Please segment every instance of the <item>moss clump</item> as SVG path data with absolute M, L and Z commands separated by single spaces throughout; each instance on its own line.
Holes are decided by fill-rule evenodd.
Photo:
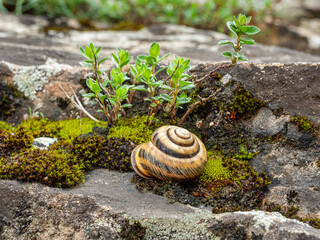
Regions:
M 43 136 L 50 137 L 55 137 L 61 139 L 73 139 L 79 136 L 79 135 L 91 132 L 93 127 L 97 126 L 101 127 L 107 124 L 106 122 L 102 122 L 98 123 L 94 121 L 89 118 L 73 119 L 64 120 L 60 121 L 56 121 L 43 118 L 32 118 L 22 122 L 18 125 L 17 129 L 22 127 L 30 131 L 34 137 L 39 137 Z
M 208 160 L 206 164 L 206 166 L 200 178 L 200 180 L 204 183 L 208 183 L 213 182 L 222 181 L 226 179 L 230 179 L 232 177 L 232 173 L 230 172 L 228 168 L 223 165 L 223 156 L 218 152 L 208 152 Z
M 3 121 L 0 121 L 0 130 L 12 131 L 13 130 L 12 126 L 7 123 Z
M 80 137 L 76 138 L 72 143 L 68 145 L 68 149 L 70 153 L 78 159 L 81 159 L 81 165 L 83 169 L 87 171 L 90 170 L 94 167 L 100 167 L 124 172 L 128 171 L 132 171 L 130 159 L 131 152 L 135 146 L 133 145 L 127 140 L 123 138 L 107 138 L 99 136 L 94 135 L 87 137 L 82 138 Z
M 235 112 L 241 115 L 245 114 L 245 113 L 251 116 L 255 114 L 257 110 L 264 106 L 264 102 L 261 100 L 256 98 L 242 86 L 238 86 L 236 90 L 233 91 L 234 97 L 234 102 L 231 108 L 235 110 Z
M 57 121 L 47 119 L 38 117 L 36 117 L 21 122 L 15 129 L 14 132 L 18 131 L 22 128 L 29 132 L 29 134 L 33 136 L 34 138 L 41 137 L 55 137 L 58 135 L 61 128 L 58 123 Z
M 161 126 L 161 123 L 157 122 L 151 126 L 149 128 L 149 126 L 145 124 L 146 120 L 146 116 L 135 116 L 137 117 L 126 119 L 121 119 L 119 122 L 119 126 L 110 128 L 108 137 L 113 138 L 118 137 L 122 137 L 135 143 L 135 144 L 139 144 L 144 143 L 150 141 L 151 137 L 152 134 L 155 129 Z
M 30 132 L 25 129 L 21 127 L 21 128 L 17 129 L 14 133 L 8 131 L 0 130 L 0 157 L 5 157 L 24 151 L 32 146 L 31 145 L 31 144 L 34 139 Z
M 16 100 L 19 95 L 18 92 L 15 87 L 14 87 L 11 85 L 4 85 L 0 83 L 0 107 L 1 105 L 0 114 L 0 118 L 3 119 L 11 115 L 15 112 L 16 107 L 15 98 Z
M 301 221 L 308 224 L 313 227 L 319 229 L 320 229 L 320 219 L 316 218 L 302 218 Z
M 130 240 L 143 240 L 146 233 L 146 227 L 143 227 L 139 221 L 135 221 L 131 222 L 127 219 L 125 218 L 124 222 L 123 222 L 121 230 L 119 234 L 121 238 L 121 239 Z
M 0 178 L 5 179 L 14 179 L 31 182 L 39 182 L 56 187 L 70 187 L 78 184 L 84 181 L 84 172 L 81 168 L 77 159 L 70 154 L 57 150 L 53 150 L 47 151 L 38 149 L 34 149 L 25 154 L 20 154 L 11 158 L 3 159 L 5 158 L 0 159 Z
M 259 177 L 257 173 L 252 169 L 248 161 L 233 158 L 222 155 L 222 153 L 217 151 L 213 152 L 208 151 L 208 160 L 205 168 L 200 178 L 201 182 L 206 186 L 207 186 L 209 191 L 218 192 L 225 186 L 233 186 L 237 188 L 241 189 L 244 184 L 246 187 L 250 186 L 250 188 L 257 188 L 268 185 L 271 181 L 267 178 Z
M 69 187 L 77 185 L 84 181 L 84 173 L 96 167 L 100 167 L 122 171 L 131 171 L 130 154 L 134 147 L 130 142 L 124 139 L 110 139 L 94 135 L 89 137 L 81 138 L 77 138 L 73 140 L 69 140 L 61 141 L 50 146 L 48 150 L 30 149 L 26 152 L 0 159 L 0 178 L 5 179 L 15 179 L 23 181 L 36 182 L 40 182 L 53 187 Z M 7 156 L 9 155 L 6 151 L 3 155 Z M 20 152 L 16 148 L 15 153 Z
M 64 139 L 72 138 L 70 139 L 72 139 L 77 137 L 82 134 L 88 133 L 92 131 L 93 127 L 97 126 L 98 127 L 103 127 L 108 125 L 108 123 L 103 121 L 101 122 L 96 122 L 92 120 L 89 118 L 83 118 L 79 119 L 71 119 L 60 121 L 58 122 L 61 129 L 60 129 L 58 137 Z
M 307 118 L 309 117 L 303 116 L 298 116 L 290 119 L 290 123 L 291 122 L 296 125 L 297 125 L 300 130 L 303 130 L 310 133 L 315 133 L 316 128 L 315 127 L 314 123 Z

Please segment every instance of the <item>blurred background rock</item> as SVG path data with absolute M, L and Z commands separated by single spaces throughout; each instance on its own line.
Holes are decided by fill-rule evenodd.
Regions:
M 241 12 L 253 16 L 253 24 L 258 26 L 263 30 L 255 40 L 261 43 L 280 46 L 319 55 L 320 51 L 320 5 L 319 0 L 225 0 L 155 0 L 151 1 L 139 0 L 70 0 L 66 1 L 60 0 L 0 0 L 0 12 L 12 12 L 18 15 L 27 14 L 44 16 L 48 23 L 41 30 L 49 35 L 69 31 L 70 29 L 77 30 L 138 30 L 146 26 L 161 23 L 179 24 L 202 29 L 207 29 L 227 33 L 225 22 Z

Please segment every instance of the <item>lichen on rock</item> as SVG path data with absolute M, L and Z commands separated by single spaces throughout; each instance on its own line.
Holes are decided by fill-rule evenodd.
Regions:
M 49 58 L 44 65 L 36 66 L 20 67 L 13 78 L 14 83 L 17 85 L 19 91 L 23 92 L 25 96 L 31 99 L 35 99 L 37 92 L 43 90 L 44 86 L 48 83 L 50 78 L 57 75 L 61 73 L 62 69 L 70 66 L 58 64 L 56 60 Z

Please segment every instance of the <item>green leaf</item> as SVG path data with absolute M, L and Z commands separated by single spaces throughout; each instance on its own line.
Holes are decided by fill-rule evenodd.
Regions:
M 143 100 L 147 101 L 151 101 L 151 99 L 150 98 L 146 98 Z
M 149 105 L 152 107 L 156 107 L 158 105 L 154 103 L 153 103 Z
M 224 56 L 230 58 L 232 58 L 232 53 L 228 51 L 226 51 L 221 54 Z
M 197 86 L 193 85 L 195 84 L 190 84 L 192 85 L 183 86 L 178 89 L 180 90 L 189 90 Z
M 91 78 L 88 78 L 86 81 L 86 86 L 87 84 L 88 88 L 92 90 L 92 87 L 94 83 L 93 82 Z
M 244 26 L 240 28 L 241 32 L 245 34 L 246 35 L 253 35 L 258 33 L 259 31 L 260 33 L 260 29 L 258 27 L 254 26 Z
M 99 61 L 98 66 L 99 66 L 105 61 L 110 58 L 108 57 L 104 58 L 103 59 Z
M 151 65 L 152 66 L 156 65 L 157 63 L 157 59 L 155 57 L 151 56 L 150 55 L 147 59 L 146 63 Z
M 169 95 L 167 94 L 160 94 L 160 97 L 164 100 L 170 102 L 171 102 L 171 99 Z
M 155 73 L 154 75 L 156 75 L 160 72 L 168 68 L 169 67 L 164 67 L 160 69 L 156 72 Z
M 92 90 L 94 93 L 98 93 L 102 91 L 101 90 L 100 86 L 96 83 L 95 82 L 92 86 Z
M 131 107 L 133 105 L 131 104 L 125 104 L 121 105 L 122 108 Z
M 228 21 L 227 24 L 227 26 L 232 33 L 234 33 L 237 37 L 237 33 L 241 32 L 237 29 L 237 28 L 235 24 L 231 21 Z
M 239 55 L 238 60 L 243 61 L 249 61 L 247 60 L 249 59 L 244 56 L 240 56 Z
M 85 55 L 85 51 L 80 45 L 79 48 L 80 49 L 81 53 Z
M 255 41 L 253 39 L 249 38 L 241 38 L 240 41 L 240 43 L 248 45 L 254 45 L 255 43 Z
M 185 86 L 193 84 L 192 82 L 188 81 L 180 80 L 179 83 L 180 86 Z
M 96 94 L 92 93 L 88 93 L 84 94 L 81 96 L 89 98 L 94 97 L 96 97 Z
M 172 54 L 170 53 L 167 54 L 157 60 L 158 63 L 170 55 Z
M 178 105 L 185 104 L 191 101 L 191 98 L 179 97 L 178 96 L 176 104 Z
M 150 47 L 149 51 L 149 55 L 156 58 L 159 56 L 160 52 L 160 48 L 159 44 L 158 44 L 154 42 Z
M 234 45 L 232 44 L 234 43 L 229 40 L 222 40 L 217 43 L 220 45 L 224 45 L 229 44 Z
M 159 86 L 161 89 L 170 90 L 168 91 L 172 91 L 175 90 L 171 87 L 163 84 Z
M 147 55 L 140 55 L 136 58 L 139 59 L 141 61 L 146 61 L 148 57 Z
M 234 21 L 233 21 L 237 28 L 238 28 L 239 30 L 242 25 L 241 24 L 235 16 L 233 16 Z M 239 15 L 240 17 L 240 14 Z M 239 18 L 239 17 L 238 16 L 238 18 Z
M 125 87 L 121 87 L 116 90 L 116 95 L 119 97 L 121 97 L 125 95 L 126 94 L 127 94 L 128 89 Z
M 105 112 L 101 109 L 99 109 L 95 112 L 100 112 L 104 113 Z
M 106 95 L 102 95 L 101 93 L 100 98 L 103 103 L 104 99 L 105 101 Z
M 91 68 L 94 66 L 90 63 L 84 62 L 79 62 L 80 65 L 84 67 L 88 67 Z
M 100 45 L 96 51 L 95 52 L 96 57 L 99 53 L 101 49 L 101 47 Z
M 250 16 L 246 18 L 246 24 L 249 24 L 251 20 L 252 16 Z
M 94 60 L 94 57 L 92 51 L 89 47 L 85 47 L 85 54 L 89 60 Z
M 114 64 L 115 64 L 117 68 L 120 66 L 120 61 L 118 57 L 113 53 L 112 54 L 112 60 Z
M 245 15 L 240 13 L 241 14 L 239 14 L 237 19 L 240 24 L 242 25 L 246 24 L 246 16 Z M 240 28 L 239 26 L 238 28 Z
M 92 51 L 93 54 L 95 52 L 95 48 L 93 44 L 91 42 L 89 46 Z

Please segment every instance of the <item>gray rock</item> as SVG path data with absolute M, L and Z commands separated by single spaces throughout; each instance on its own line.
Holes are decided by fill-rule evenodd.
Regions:
M 54 144 L 57 140 L 56 138 L 42 137 L 41 137 L 34 139 L 34 140 L 32 144 L 35 147 L 41 149 L 47 149 L 50 145 Z
M 75 239 L 79 240 L 88 239 L 119 239 L 120 233 L 124 226 L 124 218 L 129 219 L 132 225 L 136 221 L 146 228 L 145 239 L 258 239 L 307 239 L 320 239 L 320 231 L 296 220 L 287 219 L 278 213 L 266 213 L 262 211 L 239 212 L 218 214 L 211 214 L 205 209 L 197 209 L 179 204 L 170 204 L 162 197 L 146 193 L 139 193 L 129 181 L 131 174 L 124 174 L 103 170 L 97 170 L 92 172 L 85 183 L 78 188 L 64 190 L 46 187 L 40 184 L 24 184 L 13 181 L 0 180 L 0 239 L 30 239 L 30 237 L 41 240 L 48 239 Z
M 230 73 L 233 77 L 233 79 L 242 82 L 247 90 L 254 94 L 254 96 L 262 99 L 266 104 L 269 109 L 282 111 L 286 114 L 291 115 L 303 115 L 319 117 L 320 111 L 320 99 L 319 95 L 320 83 L 320 69 L 319 64 L 315 63 L 310 64 L 306 63 L 294 63 L 280 64 L 276 63 L 266 64 L 254 64 L 242 63 L 235 66 Z
M 299 208 L 298 214 L 301 216 L 313 216 L 320 219 L 320 190 L 319 186 L 320 180 L 320 170 L 317 164 L 320 154 L 319 149 L 312 149 L 304 150 L 281 146 L 280 144 L 273 144 L 266 147 L 263 152 L 259 154 L 250 161 L 255 170 L 259 172 L 266 172 L 272 181 L 266 197 L 266 202 L 278 205 L 288 209 L 289 207 L 294 206 Z
M 277 118 L 272 112 L 270 109 L 266 108 L 262 108 L 246 125 L 248 125 L 251 129 L 251 131 L 255 137 L 257 134 L 264 136 L 269 137 L 278 133 L 282 131 L 284 127 L 285 124 L 288 123 L 289 119 L 289 115 L 283 115 Z

